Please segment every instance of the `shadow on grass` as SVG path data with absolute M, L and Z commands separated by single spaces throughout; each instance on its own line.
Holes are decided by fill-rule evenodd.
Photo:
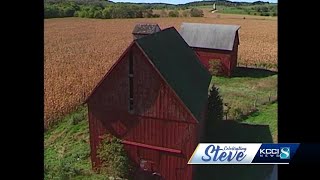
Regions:
M 259 78 L 270 77 L 268 76 L 276 75 L 277 73 L 277 72 L 269 70 L 256 68 L 238 67 L 237 66 L 234 70 L 232 77 L 244 77 Z
M 229 121 L 223 121 L 215 124 L 214 128 L 212 128 L 209 132 L 209 128 L 207 131 L 208 132 L 206 136 L 201 142 L 214 143 L 272 143 L 272 136 L 270 131 L 268 125 L 251 125 L 228 120 Z M 199 180 L 203 179 L 208 180 L 220 179 L 227 180 L 246 180 L 250 179 L 259 180 L 265 180 L 271 174 L 274 165 L 196 165 L 197 167 L 196 173 L 194 179 Z

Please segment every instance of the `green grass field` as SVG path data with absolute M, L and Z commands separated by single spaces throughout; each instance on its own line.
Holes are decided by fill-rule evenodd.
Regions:
M 107 178 L 102 176 L 95 173 L 91 170 L 90 152 L 89 137 L 89 130 L 87 116 L 87 107 L 80 107 L 77 111 L 65 117 L 57 126 L 52 128 L 44 134 L 45 143 L 44 148 L 44 174 L 46 180 L 56 179 L 62 180 L 66 179 L 85 180 L 106 180 Z
M 277 74 L 271 71 L 249 68 L 238 68 L 234 73 L 234 77 L 230 78 L 224 77 L 213 77 L 211 83 L 212 84 L 219 88 L 219 91 L 223 99 L 223 102 L 228 104 L 225 108 L 226 111 L 227 106 L 230 108 L 227 114 L 227 119 L 240 120 L 244 116 L 249 114 L 254 111 L 262 105 L 273 102 L 277 99 Z

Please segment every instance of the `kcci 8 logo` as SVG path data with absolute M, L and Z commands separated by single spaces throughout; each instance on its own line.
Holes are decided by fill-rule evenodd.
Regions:
M 290 159 L 290 147 L 283 147 L 279 149 L 277 148 L 272 148 L 260 149 L 260 157 L 277 157 L 281 159 Z

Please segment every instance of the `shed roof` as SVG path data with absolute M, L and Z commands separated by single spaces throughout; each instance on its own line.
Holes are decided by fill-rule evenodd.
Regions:
M 181 27 L 179 32 L 184 39 L 191 47 L 206 48 L 211 49 L 228 50 L 232 50 L 235 41 L 236 33 L 240 27 L 241 26 L 235 25 L 231 25 L 213 24 L 191 23 L 182 23 Z
M 203 109 L 206 104 L 208 95 L 208 87 L 210 83 L 211 77 L 207 70 L 203 67 L 194 51 L 193 51 L 183 39 L 175 28 L 171 27 L 148 36 L 135 40 L 135 41 L 141 48 L 152 62 L 157 69 L 171 87 L 197 120 L 200 120 Z
M 147 34 L 151 34 L 157 32 L 159 32 L 161 30 L 159 26 L 157 25 L 159 24 L 145 23 L 139 23 L 138 25 L 137 23 L 133 30 L 132 34 L 142 34 L 146 35 Z

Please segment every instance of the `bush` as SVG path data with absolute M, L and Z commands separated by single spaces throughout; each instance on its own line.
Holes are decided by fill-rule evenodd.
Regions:
M 271 15 L 267 12 L 263 12 L 259 15 L 264 16 L 269 16 Z
M 163 8 L 160 13 L 160 16 L 163 17 L 167 17 L 168 15 L 168 14 Z
M 179 17 L 179 13 L 178 10 L 173 10 L 175 11 L 170 11 L 168 15 L 170 16 L 168 17 Z
M 94 12 L 94 18 L 100 19 L 103 18 L 102 11 L 100 10 L 98 10 Z
M 272 16 L 277 16 L 277 14 L 278 13 L 274 12 L 273 11 Z
M 243 115 L 242 109 L 238 107 L 234 107 L 236 108 L 231 108 L 230 113 L 230 114 L 233 118 L 235 120 L 240 120 Z
M 76 17 L 79 17 L 79 11 L 75 11 L 74 15 L 72 16 Z
M 209 60 L 209 71 L 212 75 L 216 75 L 216 76 L 221 74 L 222 72 L 222 65 L 220 60 L 218 59 L 211 59 L 213 60 Z
M 74 8 L 70 7 L 65 7 L 67 8 L 63 9 L 64 15 L 64 17 L 73 17 L 76 10 Z
M 153 10 L 152 9 L 148 9 L 149 10 L 145 10 L 143 13 L 143 17 L 145 18 L 149 18 L 153 17 Z
M 155 18 L 159 18 L 161 16 L 158 14 L 153 14 L 153 16 L 151 17 Z
M 192 8 L 190 12 L 191 17 L 203 17 L 204 15 L 202 10 L 200 9 Z
M 98 148 L 98 156 L 102 162 L 100 172 L 103 174 L 110 176 L 123 178 L 127 178 L 129 177 L 131 172 L 133 172 L 133 167 L 124 149 L 123 145 L 120 141 L 120 140 L 110 135 L 104 135 L 100 145 Z
M 58 14 L 60 14 L 59 11 L 60 11 L 59 8 L 58 8 L 55 6 L 45 6 L 44 11 L 44 17 L 47 18 L 53 18 L 61 16 Z
M 93 7 L 91 8 L 90 9 L 88 12 L 86 17 L 89 18 L 94 18 L 95 9 Z
M 71 124 L 74 125 L 75 125 L 84 120 L 85 120 L 85 116 L 84 118 L 83 114 L 77 113 L 75 114 L 74 114 L 70 117 L 71 121 Z
M 87 17 L 87 11 L 81 10 L 83 11 L 79 11 L 78 13 L 79 17 L 83 18 Z
M 185 17 L 189 17 L 190 15 L 190 11 L 186 10 L 182 12 L 182 16 Z
M 102 12 L 102 14 L 103 18 L 108 19 L 112 18 L 111 17 L 111 13 L 109 8 L 105 8 Z

